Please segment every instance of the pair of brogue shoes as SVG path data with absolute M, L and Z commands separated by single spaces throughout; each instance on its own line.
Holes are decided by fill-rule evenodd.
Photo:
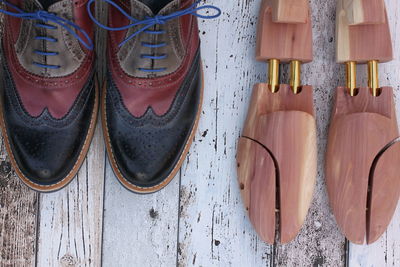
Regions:
M 198 0 L 142 0 L 120 1 L 101 0 L 109 4 L 108 25 L 101 24 L 93 14 L 96 0 L 32 0 L 26 1 L 18 0 L 0 1 L 4 7 L 0 11 L 4 16 L 4 30 L 1 48 L 1 123 L 4 142 L 14 169 L 23 182 L 33 189 L 42 192 L 50 192 L 60 189 L 69 183 L 77 173 L 88 151 L 94 131 L 100 106 L 104 137 L 110 162 L 118 180 L 129 190 L 140 193 L 148 193 L 156 191 L 167 185 L 178 171 L 194 137 L 201 110 L 203 86 L 197 18 L 215 18 L 221 13 L 218 8 L 211 6 L 198 7 Z M 100 86 L 96 79 L 94 44 L 93 40 L 96 26 L 109 30 L 107 42 L 107 74 L 105 86 Z M 202 8 L 214 9 L 217 13 L 207 16 L 197 13 Z

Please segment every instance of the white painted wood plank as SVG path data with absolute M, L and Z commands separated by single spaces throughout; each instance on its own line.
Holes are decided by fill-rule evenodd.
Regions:
M 398 204 L 396 212 L 385 234 L 375 243 L 371 245 L 354 245 L 352 243 L 349 247 L 349 266 L 371 267 L 400 266 L 400 208 Z M 394 87 L 395 99 L 397 111 L 397 118 L 400 126 L 400 41 L 400 34 L 399 30 L 400 22 L 400 1 L 388 0 L 386 2 L 389 20 L 391 29 L 395 60 L 389 63 L 383 64 L 380 65 L 380 77 L 381 85 L 386 85 Z M 366 67 L 363 67 L 361 75 L 363 84 L 367 83 Z
M 41 194 L 39 203 L 40 211 L 38 234 L 37 262 L 37 266 L 100 266 L 101 262 L 102 225 L 103 213 L 104 166 L 105 162 L 105 150 L 102 133 L 99 124 L 98 126 L 87 157 L 76 177 L 67 187 L 57 192 L 48 194 Z
M 237 141 L 246 115 L 252 87 L 256 82 L 265 81 L 266 65 L 255 62 L 255 33 L 260 1 L 209 0 L 206 4 L 213 4 L 223 9 L 223 16 L 215 20 L 199 20 L 202 43 L 202 54 L 205 77 L 205 94 L 203 112 L 198 131 L 189 156 L 182 169 L 181 202 L 178 265 L 183 266 L 268 266 L 272 259 L 271 247 L 261 242 L 252 228 L 242 205 L 236 174 L 235 158 Z
M 117 180 L 112 171 L 111 166 L 107 162 L 106 171 L 104 222 L 103 261 L 103 266 L 123 267 L 128 266 L 173 266 L 176 264 L 177 242 L 178 205 L 179 197 L 179 175 L 164 189 L 154 194 L 142 195 L 135 194 L 125 189 Z

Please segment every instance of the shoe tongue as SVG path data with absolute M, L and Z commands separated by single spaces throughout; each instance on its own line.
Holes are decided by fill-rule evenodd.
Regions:
M 62 0 L 38 0 L 38 2 L 42 5 L 43 9 L 48 10 L 49 7 L 54 4 L 61 1 Z
M 153 14 L 157 14 L 168 4 L 174 0 L 139 0 L 139 2 L 141 2 L 146 5 L 152 10 Z

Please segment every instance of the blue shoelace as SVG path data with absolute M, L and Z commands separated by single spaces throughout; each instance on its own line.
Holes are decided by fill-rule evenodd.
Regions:
M 153 17 L 146 17 L 142 20 L 139 20 L 131 16 L 112 0 L 101 0 L 116 8 L 119 12 L 132 22 L 131 24 L 121 27 L 110 27 L 99 22 L 92 13 L 91 8 L 92 4 L 97 0 L 89 0 L 87 6 L 87 10 L 90 17 L 98 26 L 109 31 L 120 31 L 129 29 L 136 26 L 144 26 L 130 35 L 119 44 L 120 48 L 136 36 L 143 32 L 149 34 L 156 35 L 165 34 L 166 30 L 150 30 L 153 26 L 166 24 L 168 21 L 187 15 L 193 15 L 199 18 L 206 19 L 213 19 L 219 17 L 222 12 L 218 7 L 210 5 L 206 5 L 198 7 L 200 0 L 198 0 L 188 8 L 174 12 L 168 15 L 157 15 Z M 164 59 L 169 56 L 166 54 L 142 54 L 141 58 L 156 60 Z M 164 42 L 153 44 L 145 42 L 142 42 L 142 46 L 150 48 L 159 48 L 167 46 L 168 44 Z M 141 71 L 146 72 L 163 72 L 168 68 L 153 68 L 149 69 L 143 68 L 137 68 Z M 212 15 L 204 15 L 198 14 L 199 11 L 208 9 L 216 11 L 216 14 Z
M 78 40 L 83 46 L 90 50 L 93 50 L 93 42 L 86 31 L 74 23 L 56 15 L 52 13 L 42 10 L 34 12 L 26 12 L 18 7 L 4 0 L 0 0 L 0 4 L 3 3 L 15 12 L 8 11 L 0 8 L 0 13 L 10 16 L 23 19 L 34 20 L 41 21 L 34 24 L 35 27 L 44 29 L 49 30 L 56 30 L 59 28 L 56 26 L 50 25 L 47 23 L 52 22 L 62 27 Z M 35 50 L 34 53 L 44 56 L 58 56 L 60 52 Z M 54 65 L 50 65 L 44 64 L 37 62 L 33 62 L 33 64 L 39 67 L 49 69 L 58 69 L 62 66 Z M 55 38 L 44 36 L 36 36 L 34 40 L 40 40 L 55 43 L 59 41 Z M 84 37 L 84 39 L 80 37 L 77 32 L 81 33 Z

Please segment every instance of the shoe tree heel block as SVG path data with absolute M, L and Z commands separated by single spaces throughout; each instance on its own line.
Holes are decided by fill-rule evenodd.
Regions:
M 400 193 L 400 144 L 395 142 L 399 135 L 393 96 L 393 89 L 389 87 L 379 87 L 378 80 L 377 62 L 384 62 L 392 60 L 392 48 L 390 34 L 384 2 L 375 0 L 371 1 L 339 1 L 338 5 L 337 46 L 337 62 L 347 63 L 347 86 L 337 88 L 329 133 L 326 157 L 326 180 L 331 208 L 342 231 L 351 242 L 359 244 L 375 242 L 385 231 L 390 222 L 396 208 Z M 355 63 L 368 63 L 369 71 L 369 87 L 356 88 Z M 370 10 L 365 14 L 359 14 L 361 10 Z M 357 10 L 358 15 L 353 17 Z M 351 23 L 357 21 L 356 25 Z M 374 20 L 374 24 L 369 23 Z
M 336 30 L 337 40 L 337 63 L 344 63 L 352 61 L 362 64 L 366 63 L 372 59 L 377 60 L 381 63 L 387 62 L 393 60 L 392 44 L 390 30 L 384 2 L 384 0 L 338 0 L 337 11 L 337 26 Z M 359 12 L 366 11 L 369 16 L 364 16 Z M 346 10 L 347 5 L 350 10 Z M 354 11 L 358 9 L 358 13 Z
M 273 93 L 271 83 L 261 83 L 254 86 L 250 106 L 242 135 L 239 140 L 237 158 L 237 167 L 239 183 L 244 204 L 253 225 L 262 240 L 270 244 L 277 243 L 277 233 L 281 243 L 288 243 L 296 237 L 303 224 L 312 200 L 316 177 L 317 152 L 316 139 L 316 127 L 313 103 L 312 86 L 300 86 L 298 92 L 294 93 L 294 86 L 277 83 Z M 296 7 L 301 2 L 300 8 L 292 8 L 284 6 L 296 1 L 281 1 L 264 0 L 261 6 L 256 54 L 258 60 L 264 61 L 276 59 L 282 62 L 299 61 L 309 63 L 312 59 L 312 41 L 310 13 L 307 1 L 297 1 Z M 271 65 L 270 73 L 278 70 Z M 272 18 L 281 18 L 283 22 L 277 22 Z M 297 18 L 295 10 L 300 12 Z

